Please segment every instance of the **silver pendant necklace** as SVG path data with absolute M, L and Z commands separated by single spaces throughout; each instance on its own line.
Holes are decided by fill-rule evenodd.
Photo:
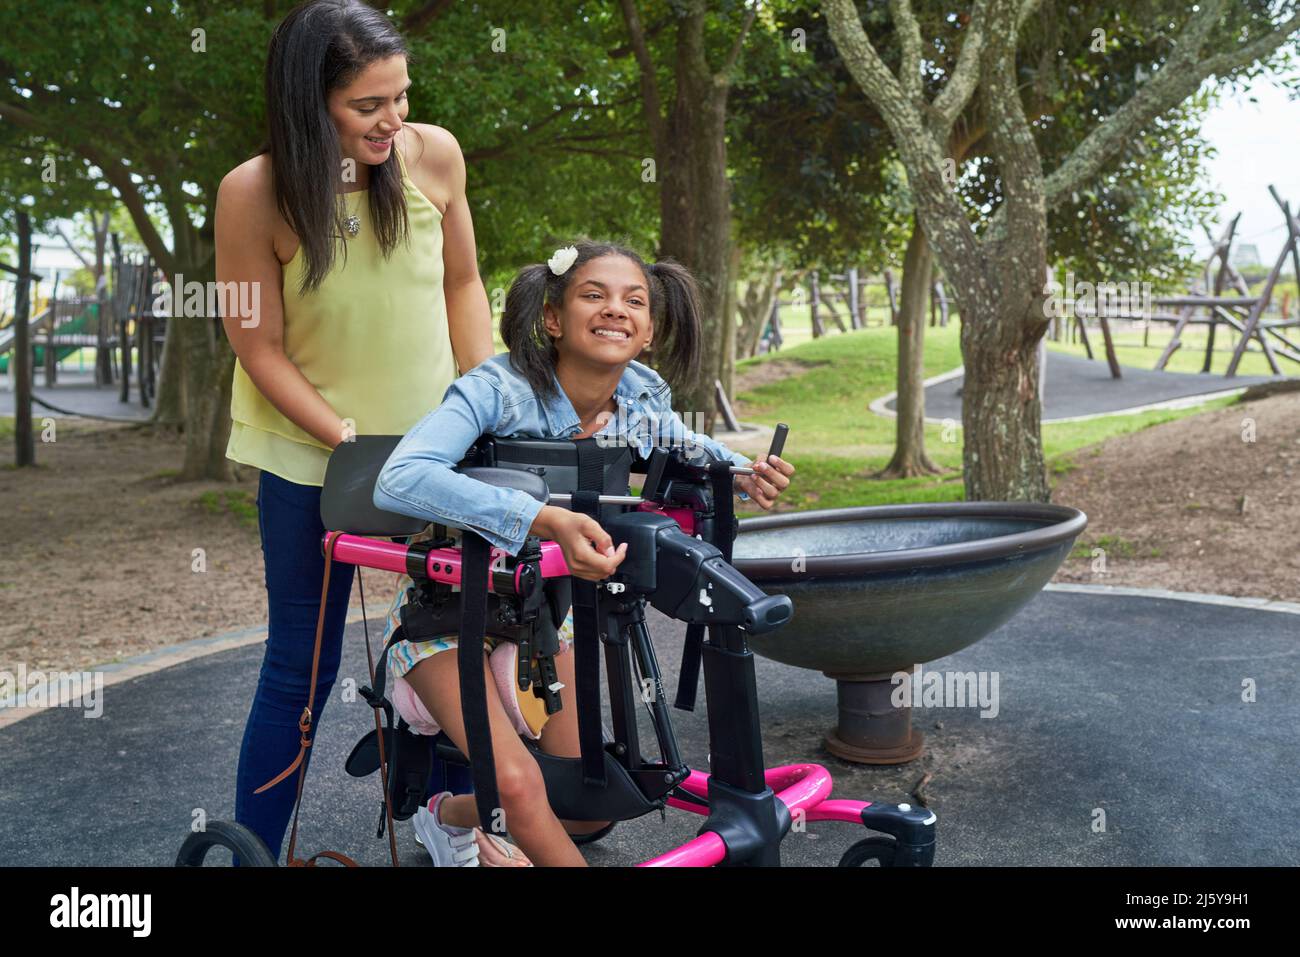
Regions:
M 348 216 L 344 221 L 344 226 L 350 237 L 354 237 L 358 234 L 360 227 L 360 218 L 354 214 Z

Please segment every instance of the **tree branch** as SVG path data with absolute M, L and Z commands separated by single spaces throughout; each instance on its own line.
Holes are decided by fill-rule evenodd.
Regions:
M 1029 17 L 1035 13 L 1040 6 L 1041 0 L 1023 0 L 1020 7 L 1016 20 L 1016 28 L 1017 34 Z
M 83 142 L 75 147 L 75 151 L 100 168 L 106 180 L 117 189 L 120 199 L 130 212 L 133 222 L 146 248 L 157 264 L 169 275 L 177 272 L 175 257 L 162 240 L 146 210 L 143 198 L 130 178 L 130 170 L 119 162 L 108 162 L 96 148 Z M 173 224 L 173 234 L 179 236 L 183 224 L 179 222 Z
M 991 0 L 989 9 L 988 40 L 985 51 L 982 84 L 986 121 L 992 150 L 1002 174 L 1003 196 L 1002 208 L 1008 234 L 1017 237 L 1014 255 L 1022 257 L 1022 262 L 1008 264 L 1013 271 L 1029 262 L 1045 260 L 1047 243 L 1045 194 L 1041 159 L 1031 126 L 1025 114 L 1017 80 L 1016 65 L 1017 39 L 1016 24 L 1021 0 Z M 1011 310 L 1023 315 L 1029 303 L 1010 305 Z
M 639 68 L 643 105 L 647 126 L 657 155 L 661 155 L 666 144 L 666 129 L 656 75 L 655 65 L 648 48 L 645 33 L 633 0 L 619 0 L 634 54 Z
M 727 55 L 722 67 L 715 77 L 715 83 L 729 86 L 731 74 L 742 50 L 747 35 L 756 19 L 757 7 L 751 7 Z
M 855 81 L 881 112 L 882 118 L 915 122 L 919 120 L 904 91 L 874 48 L 862 27 L 855 4 L 850 0 L 824 0 L 823 7 L 834 43 Z
M 72 241 L 64 232 L 61 226 L 55 225 L 55 233 L 62 239 L 67 247 L 80 262 L 84 268 L 93 271 L 93 266 L 83 253 L 76 248 Z
M 976 0 L 957 61 L 952 74 L 933 102 L 933 108 L 945 133 L 949 131 L 970 100 L 978 84 L 987 13 L 987 0 Z
M 964 208 L 953 185 L 945 179 L 945 140 L 937 140 L 916 103 L 908 99 L 901 86 L 885 65 L 864 31 L 853 0 L 823 0 L 822 7 L 834 44 L 851 76 L 880 114 L 904 163 L 923 227 L 943 259 L 950 262 L 962 258 L 970 260 L 979 255 L 979 249 Z
M 922 99 L 921 66 L 922 41 L 918 22 L 911 8 L 910 0 L 889 0 L 890 9 L 902 54 L 900 72 L 901 86 L 904 93 L 913 104 L 919 103 Z
M 1200 52 L 1212 32 L 1219 27 L 1224 0 L 1202 0 L 1202 9 L 1179 34 L 1177 51 L 1152 78 L 1146 81 L 1128 101 L 1092 131 L 1046 179 L 1046 200 L 1050 209 L 1096 174 L 1154 119 L 1174 108 L 1197 91 L 1210 75 L 1224 75 L 1236 69 L 1250 65 L 1273 51 L 1300 28 L 1300 11 L 1294 14 L 1274 31 L 1233 51 L 1202 59 Z

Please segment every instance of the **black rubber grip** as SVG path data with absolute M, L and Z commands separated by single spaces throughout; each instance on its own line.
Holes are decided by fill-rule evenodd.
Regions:
M 772 441 L 767 454 L 770 456 L 774 455 L 780 457 L 783 451 L 789 428 L 788 424 L 782 423 L 778 423 L 775 429 Z

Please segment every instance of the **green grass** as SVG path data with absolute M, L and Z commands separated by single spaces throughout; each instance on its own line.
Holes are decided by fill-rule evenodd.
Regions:
M 198 505 L 211 514 L 217 515 L 228 514 L 237 518 L 241 525 L 254 531 L 258 530 L 258 512 L 254 492 L 243 489 L 222 489 L 202 493 L 196 500 Z
M 945 475 L 897 480 L 875 480 L 869 476 L 885 466 L 893 452 L 895 421 L 870 413 L 869 403 L 895 390 L 895 329 L 876 327 L 845 334 L 834 334 L 739 363 L 738 372 L 772 360 L 808 364 L 808 371 L 740 393 L 742 419 L 772 425 L 782 420 L 792 425 L 786 455 L 798 468 L 796 480 L 782 502 L 793 508 L 823 508 L 962 499 L 960 423 L 926 426 L 927 453 L 938 466 L 951 470 Z M 1112 437 L 1233 403 L 1226 397 L 1193 409 L 1161 410 L 1043 426 L 1044 449 L 1052 476 L 1062 476 L 1080 465 L 1081 450 Z M 927 328 L 925 342 L 925 376 L 929 377 L 961 365 L 958 327 L 954 322 L 945 329 Z

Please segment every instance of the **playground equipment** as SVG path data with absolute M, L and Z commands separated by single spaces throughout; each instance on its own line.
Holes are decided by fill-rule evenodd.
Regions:
M 826 734 L 827 750 L 844 760 L 876 764 L 903 763 L 921 756 L 924 735 L 912 727 L 910 705 L 900 708 L 891 703 L 895 674 L 956 652 L 980 640 L 1010 619 L 1048 582 L 1086 526 L 1086 515 L 1070 507 L 1027 503 L 959 502 L 835 509 L 756 517 L 743 521 L 733 550 L 736 569 L 761 587 L 789 596 L 799 612 L 778 635 L 754 635 L 749 644 L 758 654 L 786 664 L 821 671 L 837 681 L 838 725 Z
M 1147 333 L 1155 322 L 1173 324 L 1172 336 L 1153 368 L 1163 371 L 1173 354 L 1183 345 L 1182 336 L 1190 326 L 1207 326 L 1206 352 L 1200 372 L 1210 373 L 1217 331 L 1220 324 L 1239 336 L 1224 377 L 1235 377 L 1246 350 L 1254 341 L 1275 376 L 1284 374 L 1277 360 L 1283 358 L 1300 365 L 1300 345 L 1282 330 L 1300 326 L 1300 321 L 1283 317 L 1277 320 L 1264 320 L 1283 266 L 1289 258 L 1296 276 L 1300 277 L 1300 224 L 1288 204 L 1271 184 L 1268 189 L 1286 219 L 1287 238 L 1258 295 L 1252 295 L 1247 283 L 1231 261 L 1231 250 L 1240 214 L 1232 218 L 1217 238 L 1204 226 L 1212 247 L 1200 278 L 1191 285 L 1186 295 L 1153 297 L 1149 305 L 1138 306 L 1128 297 L 1105 303 L 1100 297 L 1095 308 L 1074 311 L 1073 329 L 1079 336 L 1090 359 L 1094 356 L 1085 321 L 1096 320 L 1101 330 L 1107 359 L 1113 379 L 1121 376 L 1108 319 L 1142 320 Z M 1226 295 L 1227 284 L 1236 294 Z
M 6 323 L 0 319 L 0 374 L 9 374 L 10 354 L 21 348 L 28 349 L 28 389 L 36 367 L 43 367 L 45 388 L 56 385 L 59 362 L 85 348 L 96 348 L 95 382 L 98 387 L 120 382 L 120 401 L 129 402 L 133 373 L 140 404 L 149 409 L 156 395 L 159 365 L 166 332 L 166 317 L 155 317 L 152 310 L 154 265 L 148 255 L 136 260 L 122 254 L 117 234 L 112 235 L 113 250 L 111 295 L 106 293 L 101 297 L 60 297 L 57 279 L 46 306 L 32 317 L 30 288 L 18 283 L 23 299 L 21 311 L 28 316 L 25 334 L 20 334 L 16 315 Z M 18 276 L 19 270 L 0 263 L 0 269 Z M 39 282 L 42 277 L 30 273 L 27 280 Z
M 680 449 L 656 448 L 646 462 L 642 496 L 599 494 L 626 477 L 627 459 L 604 454 L 594 441 L 482 439 L 461 468 L 479 480 L 526 491 L 537 499 L 597 514 L 615 542 L 629 547 L 617 573 L 598 585 L 571 578 L 558 545 L 530 538 L 517 557 L 502 556 L 489 567 L 488 544 L 468 530 L 457 549 L 447 539 L 411 545 L 375 540 L 421 532 L 425 522 L 373 508 L 373 484 L 400 436 L 362 436 L 335 449 L 322 495 L 322 517 L 329 531 L 325 537 L 326 573 L 332 560 L 411 574 L 415 584 L 402 626 L 452 606 L 462 647 L 474 647 L 486 630 L 520 644 L 518 691 L 549 701 L 548 668 L 555 625 L 572 593 L 575 621 L 576 698 L 581 757 L 563 758 L 536 753 L 556 815 L 569 820 L 624 820 L 670 806 L 707 817 L 697 838 L 643 863 L 650 866 L 776 865 L 793 815 L 862 825 L 889 836 L 869 838 L 848 849 L 841 865 L 927 866 L 934 860 L 934 813 L 904 805 L 829 799 L 833 781 L 826 769 L 812 763 L 764 769 L 750 637 L 776 632 L 791 619 L 791 599 L 763 593 L 728 562 L 735 529 L 732 482 L 739 469 L 729 463 L 689 457 Z M 692 770 L 680 758 L 644 613 L 646 603 L 688 625 L 687 649 L 697 648 L 709 698 L 710 774 Z M 354 773 L 379 768 L 391 857 L 398 864 L 392 823 L 426 799 L 421 776 L 402 772 L 402 755 L 412 750 L 401 723 L 392 727 L 392 707 L 372 663 L 371 686 L 362 692 L 375 710 L 372 758 L 363 743 L 353 753 Z M 481 662 L 461 655 L 461 693 L 480 820 L 494 821 L 496 793 Z M 251 833 L 228 821 L 187 838 L 177 865 L 198 865 L 213 846 L 228 846 L 249 863 L 275 863 Z M 311 729 L 311 701 L 302 718 L 303 748 L 296 763 L 263 788 L 285 781 L 296 769 L 300 802 Z M 655 761 L 642 755 L 636 720 L 638 702 L 648 709 L 660 754 Z M 598 662 L 603 647 L 614 739 L 602 740 Z M 297 808 L 287 853 L 290 864 L 310 864 L 321 856 L 352 863 L 332 851 L 302 862 L 296 858 Z M 679 700 L 692 697 L 696 672 L 684 662 Z M 466 757 L 440 735 L 435 741 L 439 755 L 463 763 Z M 781 426 L 772 447 L 778 454 L 785 437 Z

